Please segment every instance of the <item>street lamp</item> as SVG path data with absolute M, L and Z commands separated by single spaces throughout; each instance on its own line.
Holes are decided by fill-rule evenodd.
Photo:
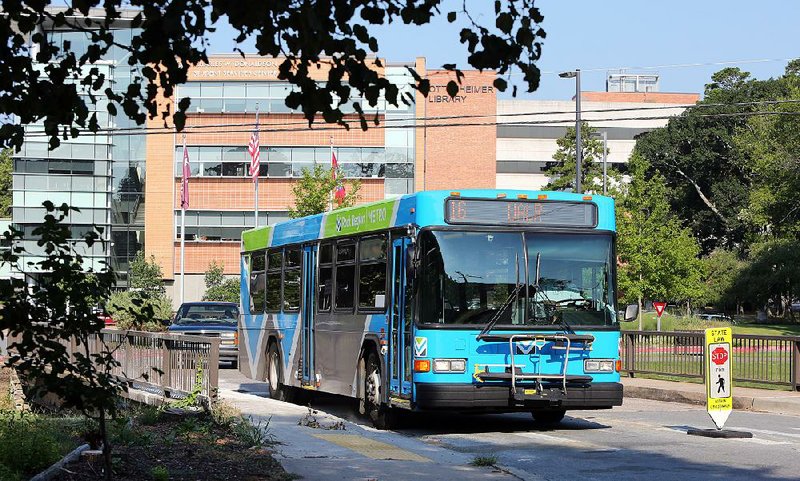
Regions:
M 575 69 L 577 70 L 559 73 L 559 77 L 564 78 L 576 78 L 576 176 L 575 193 L 581 193 L 581 177 L 582 157 L 581 126 L 580 87 L 580 69 Z
M 603 172 L 603 195 L 607 195 L 607 135 L 607 131 L 604 129 L 602 133 L 594 133 L 593 136 L 598 136 L 602 137 L 603 141 L 603 152 L 602 156 Z

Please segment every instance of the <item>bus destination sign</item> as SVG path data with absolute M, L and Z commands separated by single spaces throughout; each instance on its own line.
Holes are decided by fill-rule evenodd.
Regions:
M 550 201 L 533 200 L 448 198 L 445 202 L 445 221 L 450 224 L 467 224 L 537 226 L 566 227 L 579 227 L 592 228 L 597 225 L 597 208 L 595 204 L 590 202 Z

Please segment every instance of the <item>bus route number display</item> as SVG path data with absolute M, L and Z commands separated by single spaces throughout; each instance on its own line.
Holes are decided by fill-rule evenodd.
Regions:
M 445 221 L 450 224 L 509 225 L 539 225 L 559 227 L 595 227 L 597 223 L 597 208 L 595 204 L 587 202 L 516 200 L 464 199 L 450 198 L 445 201 Z

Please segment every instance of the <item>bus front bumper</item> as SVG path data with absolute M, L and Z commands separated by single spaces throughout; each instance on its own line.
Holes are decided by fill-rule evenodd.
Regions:
M 521 402 L 513 395 L 509 386 L 465 384 L 437 384 L 415 383 L 416 408 L 424 410 L 435 409 L 504 411 L 523 410 L 540 407 L 558 407 L 568 409 L 604 409 L 622 405 L 623 387 L 621 383 L 594 383 L 580 387 L 568 387 L 566 394 L 557 399 L 548 400 L 536 399 Z

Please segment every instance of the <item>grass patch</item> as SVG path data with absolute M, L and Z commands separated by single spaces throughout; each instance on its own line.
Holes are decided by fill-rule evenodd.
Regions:
M 53 464 L 80 444 L 80 436 L 85 427 L 84 418 L 64 417 L 53 417 L 35 414 L 6 411 L 0 413 L 0 479 L 12 481 L 29 478 Z
M 497 456 L 491 455 L 486 456 L 475 456 L 470 464 L 474 466 L 484 467 L 493 466 L 496 464 L 498 459 Z

